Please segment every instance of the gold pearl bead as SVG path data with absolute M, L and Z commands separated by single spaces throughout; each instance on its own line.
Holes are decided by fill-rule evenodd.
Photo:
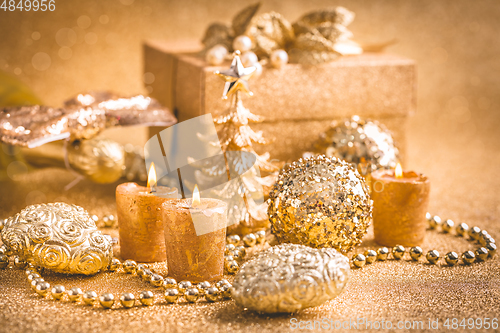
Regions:
M 82 297 L 85 304 L 90 306 L 94 305 L 97 300 L 98 300 L 98 296 L 96 292 L 91 290 L 87 290 L 83 295 L 83 297 Z
M 13 254 L 13 252 L 9 247 L 8 248 L 6 244 L 2 244 L 0 247 L 0 254 L 6 254 L 4 255 L 9 256 Z
M 255 246 L 257 241 L 257 238 L 253 233 L 249 233 L 243 237 L 243 242 L 246 247 L 251 247 Z
M 115 220 L 114 216 L 112 215 L 107 215 L 109 216 L 104 216 L 102 220 L 104 224 L 104 227 L 109 228 L 113 227 Z
M 237 273 L 239 269 L 239 264 L 234 260 L 230 261 L 225 262 L 225 268 L 227 273 L 233 275 Z
M 57 300 L 61 300 L 64 296 L 66 290 L 64 286 L 62 285 L 55 285 L 51 290 L 51 294 L 54 299 Z
M 200 294 L 197 288 L 190 288 L 188 289 L 187 289 L 184 295 L 185 298 L 188 302 L 193 303 L 197 301 L 199 297 L 199 293 Z
M 180 297 L 180 293 L 178 289 L 174 288 L 169 288 L 165 290 L 165 294 L 164 294 L 166 302 L 169 303 L 175 303 L 178 299 Z
M 450 266 L 453 266 L 457 264 L 459 259 L 458 254 L 455 252 L 449 252 L 445 255 L 445 259 L 446 263 Z
M 149 306 L 153 305 L 154 301 L 154 294 L 150 291 L 142 291 L 140 294 L 139 298 L 142 305 L 145 306 Z
M 469 226 L 465 223 L 461 223 L 456 227 L 456 231 L 457 235 L 462 236 L 462 237 L 466 235 L 467 234 L 469 230 Z
M 496 253 L 497 249 L 497 247 L 495 243 L 490 243 L 486 245 L 486 249 L 488 250 L 489 256 L 489 257 L 493 257 Z
M 198 283 L 196 286 L 201 295 L 203 295 L 205 294 L 207 289 L 211 287 L 211 286 L 210 282 L 206 281 L 205 281 Z
M 151 284 L 154 286 L 159 287 L 163 285 L 163 277 L 158 274 L 152 274 L 150 280 Z
M 452 229 L 454 226 L 454 221 L 447 219 L 442 223 L 441 228 L 444 233 L 449 233 Z
M 478 249 L 475 252 L 476 257 L 478 261 L 485 261 L 488 257 L 488 250 L 486 248 L 482 247 Z
M 360 268 L 364 266 L 366 262 L 366 257 L 362 254 L 356 254 L 358 255 L 354 255 L 352 259 L 354 266 Z
M 220 289 L 220 287 L 222 287 L 224 285 L 231 284 L 227 281 L 229 280 L 223 279 L 219 281 L 215 284 L 216 287 Z
M 109 271 L 115 271 L 119 269 L 122 265 L 120 260 L 115 258 L 113 258 L 108 268 Z
M 208 50 L 206 54 L 205 59 L 208 64 L 212 66 L 217 66 L 222 64 L 228 52 L 227 48 L 223 45 L 217 44 Z
M 230 283 L 222 285 L 219 289 L 221 297 L 225 299 L 229 299 L 231 296 L 231 289 L 232 287 Z
M 231 252 L 229 256 L 232 256 L 233 258 L 233 260 L 237 260 L 238 261 L 242 259 L 243 259 L 243 254 L 242 256 L 241 252 L 235 250 Z
M 36 285 L 39 283 L 44 282 L 44 279 L 40 277 L 36 277 L 38 278 L 34 278 L 30 283 L 31 287 L 32 290 L 36 292 Z
M 143 280 L 147 282 L 150 282 L 153 274 L 155 274 L 149 269 L 145 268 L 141 270 L 143 272 L 141 277 L 142 277 Z
M 368 250 L 366 251 L 365 251 L 364 255 L 366 259 L 366 264 L 370 264 L 376 261 L 377 259 L 377 252 L 376 252 L 373 250 Z
M 431 250 L 426 254 L 426 258 L 429 263 L 432 264 L 436 264 L 440 257 L 439 252 L 436 250 Z
M 418 261 L 422 255 L 423 254 L 423 250 L 418 246 L 414 246 L 416 247 L 412 247 L 409 251 L 410 256 L 413 261 Z
M 137 268 L 137 264 L 135 261 L 131 260 L 126 260 L 123 264 L 123 268 L 126 273 L 131 274 L 135 273 Z
M 235 251 L 237 251 L 241 253 L 243 257 L 244 256 L 246 255 L 246 248 L 243 246 L 237 246 L 235 249 Z M 258 241 L 258 238 L 257 239 Z
M 123 293 L 120 297 L 120 302 L 123 307 L 127 308 L 131 308 L 134 306 L 135 302 L 135 298 L 134 294 L 130 293 Z
M 440 217 L 436 215 L 437 216 L 433 216 L 430 220 L 428 220 L 430 228 L 432 229 L 436 229 L 441 223 L 442 222 Z
M 471 228 L 468 232 L 469 237 L 473 240 L 479 240 L 481 229 L 479 227 L 475 226 L 476 227 Z
M 207 289 L 205 295 L 206 300 L 210 302 L 215 302 L 218 300 L 220 293 L 218 288 L 216 287 L 211 287 Z
M 8 267 L 9 263 L 9 258 L 8 256 L 4 254 L 0 254 L 0 269 L 4 269 Z
M 386 247 L 382 247 L 377 250 L 377 260 L 382 261 L 388 260 L 387 259 L 389 253 L 389 249 Z
M 243 52 L 240 58 L 242 63 L 244 67 L 249 67 L 254 66 L 254 64 L 258 62 L 258 58 L 256 54 L 255 53 L 251 51 Z
M 406 251 L 405 247 L 401 245 L 396 245 L 392 250 L 392 254 L 394 258 L 394 259 L 399 260 L 403 257 Z
M 225 255 L 224 258 L 224 264 L 229 261 L 233 261 L 234 259 L 235 258 L 231 255 Z
M 241 240 L 239 236 L 237 235 L 231 235 L 226 238 L 226 242 L 229 244 L 237 245 L 240 241 Z
M 257 244 L 261 244 L 265 242 L 266 240 L 266 234 L 265 230 L 262 230 L 255 232 L 255 235 L 257 239 Z
M 270 56 L 270 62 L 273 68 L 281 68 L 288 63 L 289 58 L 287 52 L 284 50 L 273 50 Z
M 462 254 L 462 260 L 464 264 L 469 265 L 473 263 L 475 259 L 475 254 L 471 251 L 467 251 Z
M 180 281 L 178 285 L 178 289 L 181 295 L 185 295 L 183 294 L 187 291 L 186 290 L 192 287 L 192 283 L 189 281 Z
M 35 290 L 38 295 L 44 297 L 47 295 L 50 289 L 50 284 L 44 281 L 42 281 L 36 285 L 36 289 Z
M 82 296 L 83 293 L 81 289 L 77 287 L 75 287 L 66 292 L 68 296 L 68 297 L 71 302 L 78 302 L 81 300 Z
M 244 35 L 239 35 L 241 36 L 237 36 L 233 41 L 233 49 L 235 50 L 239 50 L 240 52 L 244 52 L 248 51 L 252 49 L 252 41 L 249 37 Z
M 111 293 L 104 293 L 99 297 L 99 301 L 102 307 L 106 309 L 110 309 L 113 305 L 115 301 L 114 295 Z
M 176 288 L 178 284 L 176 280 L 172 278 L 165 278 L 163 282 L 163 287 L 166 289 L 172 288 Z
M 36 278 L 41 278 L 41 277 L 37 272 L 34 272 L 30 273 L 27 277 L 27 278 L 30 283 Z
M 27 262 L 19 256 L 17 255 L 15 256 L 14 257 L 14 266 L 19 269 L 23 269 L 27 266 Z
M 225 249 L 225 250 L 224 254 L 227 255 L 229 254 L 236 249 L 236 246 L 233 244 L 226 244 Z

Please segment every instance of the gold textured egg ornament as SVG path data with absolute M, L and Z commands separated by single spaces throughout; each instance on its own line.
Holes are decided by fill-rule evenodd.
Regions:
M 347 282 L 350 271 L 349 259 L 332 248 L 316 249 L 301 245 L 287 243 L 272 247 L 257 254 L 244 264 L 235 278 L 231 288 L 226 284 L 222 284 L 220 290 L 223 298 L 228 290 L 238 306 L 262 313 L 292 313 L 302 309 L 320 305 L 329 300 L 334 298 L 340 294 Z
M 92 275 L 102 270 L 106 270 L 111 262 L 113 254 L 111 242 L 98 230 L 92 217 L 81 207 L 64 203 L 34 204 L 25 208 L 5 221 L 1 234 L 2 241 L 11 250 L 20 257 L 17 262 L 18 266 L 24 265 L 24 260 L 32 262 L 36 265 L 59 273 Z
M 291 243 L 304 245 L 316 248 L 334 248 L 345 254 L 361 243 L 361 239 L 365 235 L 372 218 L 372 201 L 370 197 L 368 188 L 363 177 L 348 163 L 333 157 L 329 158 L 323 155 L 297 160 L 282 169 L 274 186 L 269 195 L 268 212 L 273 232 L 280 243 Z

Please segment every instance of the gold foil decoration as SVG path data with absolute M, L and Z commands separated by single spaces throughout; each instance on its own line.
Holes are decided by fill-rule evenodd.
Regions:
M 235 278 L 231 292 L 232 297 L 238 305 L 251 310 L 264 313 L 279 313 L 296 312 L 302 309 L 317 306 L 339 295 L 347 283 L 350 271 L 349 259 L 332 248 L 314 249 L 303 245 L 287 244 L 281 244 L 270 248 L 259 253 L 243 265 Z
M 2 241 L 14 252 L 34 264 L 60 273 L 92 275 L 107 268 L 113 256 L 112 246 L 109 239 L 98 231 L 94 221 L 84 209 L 78 206 L 60 203 L 37 204 L 27 207 L 17 214 L 7 219 L 1 233 Z
M 232 22 L 232 27 L 234 32 L 234 36 L 238 36 L 244 34 L 253 18 L 259 9 L 261 4 L 262 3 L 256 3 L 245 8 L 237 14 L 234 18 Z
M 305 245 L 318 248 L 332 247 L 345 254 L 361 243 L 362 238 L 365 234 L 372 219 L 372 202 L 370 198 L 369 191 L 364 179 L 350 164 L 334 157 L 330 158 L 322 155 L 301 159 L 286 166 L 280 171 L 277 181 L 270 193 L 268 212 L 273 232 L 280 243 L 287 242 Z

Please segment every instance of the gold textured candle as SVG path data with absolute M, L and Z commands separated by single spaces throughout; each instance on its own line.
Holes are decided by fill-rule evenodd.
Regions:
M 380 170 L 376 171 L 371 174 L 372 178 L 373 220 L 375 239 L 377 243 L 387 246 L 403 245 L 404 246 L 416 246 L 421 244 L 425 237 L 425 232 L 427 225 L 425 216 L 427 211 L 428 200 L 430 189 L 430 182 L 426 176 L 412 171 L 403 172 L 400 165 L 394 170 Z
M 165 241 L 167 253 L 168 275 L 178 281 L 187 280 L 194 282 L 219 280 L 223 277 L 224 265 L 224 254 L 227 218 L 227 204 L 219 200 L 206 198 L 198 199 L 194 197 L 193 199 L 171 200 L 162 204 L 165 233 Z M 196 195 L 197 191 L 192 194 Z
M 136 183 L 126 183 L 119 185 L 116 189 L 117 214 L 119 229 L 120 255 L 122 259 L 129 259 L 141 262 L 152 262 L 165 261 L 166 257 L 163 222 L 161 211 L 161 204 L 166 201 L 178 198 L 178 192 L 176 188 L 172 188 L 160 186 L 156 186 L 156 177 L 152 178 L 154 174 L 154 165 L 150 169 L 147 187 L 140 186 Z

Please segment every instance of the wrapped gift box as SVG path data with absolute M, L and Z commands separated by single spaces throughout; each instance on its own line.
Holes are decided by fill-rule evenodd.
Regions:
M 254 145 L 257 152 L 269 151 L 273 159 L 286 161 L 300 157 L 303 152 L 309 149 L 320 133 L 326 129 L 332 120 L 358 115 L 362 117 L 377 120 L 386 125 L 393 133 L 398 146 L 404 155 L 406 121 L 409 115 L 415 110 L 416 92 L 416 67 L 414 61 L 400 56 L 383 53 L 367 53 L 359 56 L 342 57 L 335 61 L 317 66 L 306 67 L 298 64 L 289 64 L 280 70 L 265 66 L 262 74 L 249 81 L 254 97 L 243 97 L 243 104 L 254 113 L 266 117 L 263 123 L 250 125 L 255 130 L 263 130 L 266 137 L 274 137 L 275 141 L 271 145 L 264 146 Z M 217 70 L 228 68 L 230 63 L 225 63 L 219 67 L 209 66 L 199 52 L 201 46 L 195 43 L 172 44 L 147 40 L 144 44 L 144 72 L 154 74 L 154 81 L 148 85 L 151 95 L 174 111 L 180 122 L 207 113 L 216 113 L 228 107 L 228 101 L 222 100 L 223 82 L 213 72 Z M 155 134 L 159 129 L 152 129 L 150 134 Z

